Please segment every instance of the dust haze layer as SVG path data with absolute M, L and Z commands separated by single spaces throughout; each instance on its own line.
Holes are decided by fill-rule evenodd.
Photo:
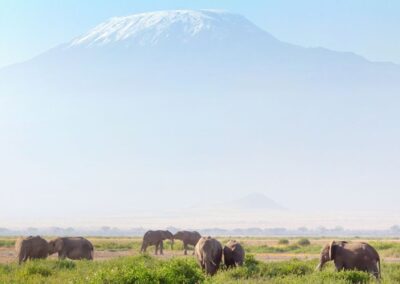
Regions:
M 139 210 L 158 216 L 167 210 L 177 210 L 199 204 L 217 204 L 239 199 L 251 192 L 260 192 L 294 212 L 347 210 L 353 212 L 396 210 L 399 199 L 397 174 L 400 164 L 398 120 L 400 67 L 394 64 L 371 62 L 352 53 L 335 52 L 324 48 L 304 48 L 279 41 L 241 16 L 219 11 L 190 11 L 182 10 L 149 13 L 111 19 L 80 36 L 26 62 L 0 69 L 0 153 L 1 191 L 7 194 L 8 203 L 0 208 L 1 223 L 29 218 L 54 220 L 67 215 L 78 222 L 81 216 L 91 220 L 99 216 L 132 216 Z

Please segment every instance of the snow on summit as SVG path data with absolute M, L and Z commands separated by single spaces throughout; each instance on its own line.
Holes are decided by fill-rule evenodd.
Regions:
M 100 46 L 120 42 L 128 44 L 148 45 L 155 45 L 164 41 L 179 41 L 185 43 L 206 34 L 208 39 L 222 39 L 239 33 L 254 34 L 265 33 L 245 18 L 239 15 L 229 13 L 221 11 L 209 10 L 201 10 L 197 11 L 189 10 L 175 10 L 173 11 L 164 11 L 144 13 L 121 17 L 115 17 L 97 26 L 85 34 L 76 38 L 70 43 L 69 47 L 86 46 Z

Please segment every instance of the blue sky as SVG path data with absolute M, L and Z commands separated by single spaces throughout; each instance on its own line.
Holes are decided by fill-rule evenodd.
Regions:
M 64 1 L 39 0 L 33 1 L 10 0 L 0 0 L 0 67 L 17 62 L 26 60 L 54 46 L 67 41 L 112 16 L 120 16 L 149 11 L 169 9 L 222 9 L 241 14 L 249 19 L 281 40 L 305 46 L 321 46 L 340 51 L 351 51 L 366 57 L 371 60 L 386 61 L 400 63 L 400 38 L 398 34 L 400 27 L 400 1 L 378 0 L 329 0 L 324 1 L 314 0 L 294 1 L 290 0 L 236 1 L 133 1 L 121 0 L 107 1 L 103 0 L 91 1 L 72 0 Z

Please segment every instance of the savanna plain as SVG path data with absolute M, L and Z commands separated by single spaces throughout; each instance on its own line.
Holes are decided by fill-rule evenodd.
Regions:
M 242 267 L 231 269 L 226 269 L 222 266 L 216 275 L 211 277 L 203 274 L 190 250 L 187 256 L 183 256 L 183 244 L 176 240 L 172 250 L 166 240 L 164 244 L 164 255 L 154 255 L 154 247 L 149 247 L 146 254 L 139 254 L 142 238 L 136 237 L 89 237 L 95 248 L 94 261 L 80 261 L 60 260 L 54 255 L 45 260 L 39 260 L 29 261 L 21 265 L 17 264 L 14 248 L 15 237 L 0 237 L 0 283 L 174 283 L 377 283 L 374 277 L 366 273 L 355 271 L 349 271 L 335 272 L 333 263 L 329 263 L 322 272 L 315 272 L 319 259 L 319 254 L 323 246 L 330 242 L 333 238 L 279 238 L 257 237 L 234 237 L 244 246 L 246 253 L 245 263 Z M 352 238 L 347 240 L 367 241 L 377 249 L 382 259 L 382 279 L 380 283 L 400 283 L 400 240 L 391 238 L 369 239 Z M 223 244 L 233 238 L 221 237 L 217 239 Z M 344 238 L 334 238 L 338 240 Z

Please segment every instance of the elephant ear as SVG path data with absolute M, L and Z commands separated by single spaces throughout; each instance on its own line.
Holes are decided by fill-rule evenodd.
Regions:
M 332 241 L 329 246 L 329 259 L 332 260 L 333 260 L 335 256 L 336 246 L 336 242 L 334 241 Z

